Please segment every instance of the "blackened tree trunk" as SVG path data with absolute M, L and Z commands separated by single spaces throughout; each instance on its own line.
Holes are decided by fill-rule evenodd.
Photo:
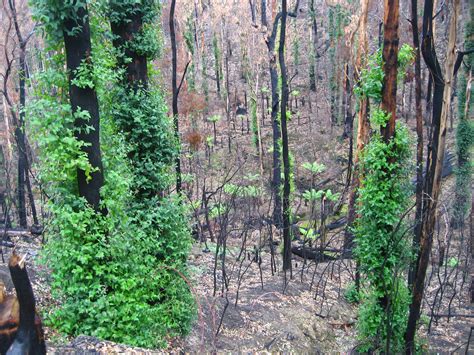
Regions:
M 19 118 L 15 130 L 15 137 L 17 142 L 18 152 L 18 172 L 17 187 L 18 201 L 19 223 L 21 227 L 26 228 L 27 226 L 27 217 L 25 193 L 27 168 L 27 164 L 24 123 L 25 113 L 23 109 L 25 106 L 25 72 L 26 63 L 25 61 L 26 49 L 24 44 L 20 43 L 19 72 L 19 91 L 20 107 Z
M 269 61 L 270 80 L 271 90 L 271 116 L 272 126 L 273 148 L 272 179 L 272 192 L 274 200 L 273 217 L 273 223 L 278 227 L 282 227 L 282 203 L 280 191 L 281 183 L 281 165 L 280 148 L 281 132 L 280 121 L 278 118 L 279 98 L 278 87 L 278 77 L 276 57 L 274 52 L 279 19 L 280 21 L 281 14 L 279 14 L 274 17 L 272 32 L 267 38 L 266 43 L 268 51 Z
M 417 165 L 416 172 L 416 201 L 415 224 L 415 229 L 413 241 L 413 249 L 417 250 L 419 246 L 419 239 L 417 238 L 420 234 L 419 229 L 421 225 L 422 203 L 423 181 L 423 118 L 421 96 L 421 54 L 418 29 L 418 17 L 417 0 L 411 0 L 411 22 L 413 41 L 413 45 L 415 49 L 415 97 L 416 119 L 417 145 L 416 161 Z M 409 286 L 411 287 L 414 277 L 415 265 L 411 265 L 409 273 L 408 282 Z
M 251 13 L 252 24 L 256 25 L 256 19 L 255 2 L 257 0 L 251 1 L 253 0 L 249 0 L 250 9 Z
M 283 252 L 283 270 L 285 271 L 289 270 L 291 272 L 292 267 L 291 260 L 291 244 L 290 221 L 290 172 L 289 149 L 286 114 L 288 98 L 288 90 L 286 66 L 284 55 L 284 51 L 286 31 L 287 9 L 287 0 L 282 0 L 282 8 L 281 25 L 279 43 L 279 50 L 278 50 L 281 75 L 281 100 L 280 111 L 281 123 L 282 145 L 282 152 L 284 176 L 283 195 L 283 239 L 284 243 Z
M 177 72 L 177 51 L 175 29 L 175 10 L 176 0 L 171 0 L 169 19 L 170 33 L 171 44 L 172 54 L 172 109 L 174 129 L 175 137 L 178 142 L 180 138 L 179 133 L 178 99 Z M 179 155 L 179 151 L 175 158 L 176 180 L 176 190 L 179 195 L 182 189 L 181 166 L 180 153 Z
M 18 151 L 17 180 L 17 194 L 19 221 L 20 227 L 27 228 L 26 191 L 28 180 L 28 161 L 26 151 L 25 122 L 25 113 L 24 109 L 26 101 L 25 78 L 26 80 L 26 48 L 31 34 L 25 37 L 21 31 L 16 9 L 16 0 L 9 0 L 8 3 L 11 17 L 10 18 L 13 23 L 19 47 L 19 67 L 18 71 L 19 81 L 19 116 L 12 110 L 15 127 L 15 137 L 17 144 Z M 35 221 L 37 220 L 34 199 L 30 198 L 30 203 Z
M 351 89 L 349 75 L 349 65 L 347 62 L 344 66 L 344 81 L 343 79 L 344 87 L 344 101 L 345 113 L 343 138 L 352 137 L 353 123 L 353 118 L 351 110 Z M 351 168 L 349 166 L 349 171 Z
M 315 63 L 317 59 L 317 29 L 316 14 L 316 10 L 314 4 L 315 0 L 311 0 L 310 5 L 310 10 L 309 14 L 311 19 L 312 43 L 312 52 L 310 55 L 310 66 L 309 70 L 310 84 L 310 90 L 316 92 L 316 65 Z
M 76 70 L 82 65 L 92 66 L 91 55 L 91 43 L 88 10 L 85 2 L 77 0 L 73 2 L 76 5 L 77 11 L 75 18 L 68 18 L 64 20 L 64 29 L 63 33 L 65 46 L 67 67 L 69 74 L 69 94 L 72 111 L 75 115 L 81 112 L 87 112 L 89 119 L 83 118 L 83 115 L 77 116 L 74 123 L 76 130 L 76 138 L 86 143 L 81 149 L 86 153 L 92 167 L 95 171 L 91 172 L 89 177 L 84 170 L 78 169 L 77 176 L 79 196 L 84 197 L 89 204 L 97 211 L 103 213 L 107 212 L 100 208 L 100 190 L 104 183 L 104 178 L 100 147 L 100 134 L 99 132 L 100 122 L 98 102 L 96 93 L 94 89 L 88 86 L 80 87 L 74 84 L 73 80 L 77 79 Z M 92 126 L 92 130 L 87 128 Z
M 43 331 L 41 323 L 39 319 L 37 320 L 35 305 L 35 300 L 32 287 L 28 277 L 24 261 L 17 254 L 13 254 L 10 259 L 9 266 L 12 280 L 16 290 L 19 307 L 19 326 L 14 340 L 7 353 L 13 355 L 21 355 L 25 354 L 38 355 L 46 354 L 46 350 Z
M 221 97 L 221 75 L 222 77 L 221 62 L 220 64 L 221 59 L 219 47 L 219 43 L 216 34 L 214 34 L 213 39 L 214 60 L 215 64 L 214 66 L 215 70 L 216 82 L 217 95 L 220 100 Z
M 26 149 L 24 127 L 24 119 L 25 114 L 23 109 L 25 106 L 25 77 L 24 79 L 25 71 L 24 72 L 25 64 L 25 54 L 24 49 L 20 44 L 19 71 L 19 88 L 20 110 L 16 124 L 15 133 L 15 137 L 18 151 L 17 172 L 17 191 L 18 211 L 19 223 L 21 227 L 26 228 L 27 226 L 27 215 L 25 194 L 26 180 L 26 176 L 25 174 L 27 170 L 26 161 Z
M 267 13 L 266 15 L 267 7 L 266 0 L 261 0 L 261 25 L 266 27 L 268 26 L 267 19 Z
M 451 97 L 451 89 L 455 57 L 456 28 L 459 9 L 459 0 L 453 0 L 454 10 L 451 16 L 445 66 L 445 78 L 443 76 L 434 47 L 433 14 L 433 0 L 426 0 L 424 9 L 422 54 L 433 78 L 434 84 L 432 123 L 430 142 L 428 147 L 427 170 L 424 185 L 423 196 L 426 196 L 423 206 L 422 217 L 419 240 L 420 246 L 417 257 L 417 263 L 415 267 L 415 274 L 407 330 L 405 336 L 406 353 L 414 353 L 415 349 L 414 338 L 415 340 L 416 327 L 420 314 L 424 290 L 424 283 L 432 245 L 436 219 L 436 212 L 441 185 L 441 175 L 445 149 L 446 127 Z

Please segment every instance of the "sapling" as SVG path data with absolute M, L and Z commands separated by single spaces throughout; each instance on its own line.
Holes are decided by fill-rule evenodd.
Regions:
M 210 122 L 212 122 L 213 126 L 214 144 L 214 145 L 217 144 L 217 137 L 216 124 L 221 118 L 221 116 L 216 114 L 216 115 L 211 116 L 206 119 Z

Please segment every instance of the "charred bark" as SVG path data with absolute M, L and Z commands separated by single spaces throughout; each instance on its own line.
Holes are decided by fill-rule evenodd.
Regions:
M 16 291 L 17 296 L 4 296 L 2 293 L 2 299 L 0 303 L 0 315 L 2 319 L 0 326 L 0 352 L 13 355 L 28 354 L 37 355 L 42 354 L 46 354 L 46 350 L 43 331 L 41 321 L 36 313 L 35 299 L 25 266 L 24 260 L 14 253 L 11 257 L 9 263 L 10 274 Z M 8 320 L 4 321 L 6 316 L 8 316 Z
M 314 0 L 311 0 L 310 5 L 311 30 L 312 32 L 312 51 L 313 49 L 312 57 L 310 54 L 310 66 L 309 70 L 310 84 L 310 90 L 316 92 L 316 79 L 317 75 L 315 62 L 317 57 L 317 33 L 316 10 L 314 4 Z
M 281 124 L 282 146 L 282 155 L 284 175 L 283 196 L 283 239 L 284 243 L 283 254 L 283 270 L 291 272 L 292 267 L 291 260 L 291 242 L 290 219 L 290 172 L 289 149 L 286 114 L 288 98 L 288 91 L 287 74 L 284 53 L 286 31 L 287 9 L 287 0 L 282 0 L 282 8 L 281 25 L 279 43 L 279 60 L 281 76 L 281 99 L 280 112 Z
M 277 227 L 281 227 L 282 223 L 282 204 L 280 192 L 281 182 L 281 162 L 279 141 L 281 138 L 281 132 L 280 121 L 278 118 L 279 98 L 278 87 L 278 77 L 276 57 L 274 52 L 279 19 L 280 21 L 281 14 L 278 14 L 274 19 L 272 31 L 266 42 L 269 58 L 270 83 L 271 87 L 271 117 L 272 125 L 273 147 L 272 178 L 272 193 L 274 197 L 273 218 L 273 222 Z
M 423 206 L 421 226 L 419 232 L 420 246 L 415 267 L 415 277 L 413 285 L 412 298 L 405 340 L 406 352 L 410 354 L 414 352 L 414 341 L 416 330 L 416 325 L 419 318 L 424 291 L 424 283 L 431 250 L 436 219 L 436 212 L 441 185 L 442 162 L 444 158 L 446 133 L 447 113 L 450 107 L 451 91 L 455 58 L 456 27 L 459 8 L 459 0 L 453 0 L 454 11 L 451 17 L 445 67 L 445 79 L 443 75 L 437 57 L 434 45 L 433 16 L 433 0 L 426 0 L 424 9 L 422 54 L 433 78 L 434 84 L 432 126 L 430 141 L 428 148 L 427 171 L 424 183 L 423 196 L 426 196 Z
M 80 87 L 74 84 L 73 80 L 77 78 L 77 69 L 82 65 L 92 66 L 91 55 L 91 43 L 88 10 L 85 2 L 83 6 L 77 6 L 77 12 L 75 18 L 67 18 L 64 22 L 64 29 L 63 33 L 65 46 L 67 68 L 69 72 L 69 93 L 72 112 L 76 116 L 74 124 L 76 128 L 76 138 L 86 143 L 81 149 L 87 154 L 89 162 L 94 170 L 90 175 L 81 169 L 77 169 L 77 176 L 79 196 L 84 197 L 86 200 L 95 210 L 104 214 L 107 212 L 100 207 L 100 190 L 104 183 L 104 178 L 100 147 L 100 122 L 98 102 L 96 93 L 94 89 L 88 86 Z M 89 118 L 85 119 L 82 115 L 78 115 L 79 112 L 87 112 Z M 79 1 L 73 2 L 78 5 Z
M 269 26 L 268 25 L 267 20 L 267 13 L 266 15 L 267 7 L 266 0 L 261 0 L 261 25 L 265 27 Z
M 422 205 L 423 179 L 423 118 L 421 96 L 421 57 L 419 37 L 418 26 L 418 17 L 417 0 L 411 0 L 411 22 L 413 41 L 413 45 L 415 49 L 415 96 L 416 118 L 417 145 L 416 162 L 417 166 L 416 171 L 416 201 L 415 224 L 415 229 L 413 241 L 413 249 L 417 250 L 419 246 L 419 238 L 420 233 L 419 229 L 421 225 Z M 415 269 L 415 265 L 411 265 L 410 268 L 408 280 L 409 287 L 412 287 Z
M 170 34 L 172 54 L 172 108 L 174 131 L 176 140 L 179 142 L 180 137 L 179 132 L 178 100 L 177 73 L 177 51 L 175 29 L 175 10 L 176 0 L 171 0 L 169 19 Z M 175 158 L 176 180 L 176 190 L 179 195 L 182 188 L 181 167 L 181 163 L 180 154 L 178 153 Z M 218 82 L 219 84 L 219 73 L 216 73 Z
M 142 13 L 140 10 L 140 5 L 134 5 L 134 9 L 129 11 L 126 18 L 115 21 L 111 21 L 111 28 L 114 35 L 113 46 L 120 50 L 119 63 L 122 66 L 126 68 L 126 78 L 129 85 L 136 91 L 141 88 L 147 89 L 148 83 L 147 60 L 146 56 L 135 51 L 132 46 L 125 45 L 136 36 L 139 34 L 143 24 Z M 121 7 L 126 5 L 119 5 L 115 4 L 112 6 L 116 7 L 116 11 L 120 13 L 123 12 Z

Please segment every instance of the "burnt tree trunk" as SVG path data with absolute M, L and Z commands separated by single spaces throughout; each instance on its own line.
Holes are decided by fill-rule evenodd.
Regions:
M 353 128 L 353 119 L 351 109 L 351 89 L 349 75 L 349 65 L 347 62 L 344 66 L 344 81 L 343 79 L 344 87 L 344 101 L 345 113 L 343 137 L 344 139 L 350 137 L 351 137 Z
M 87 143 L 81 148 L 87 155 L 90 164 L 95 171 L 91 172 L 89 177 L 83 169 L 77 169 L 77 176 L 79 196 L 84 197 L 89 204 L 96 210 L 104 214 L 106 213 L 105 209 L 101 209 L 100 204 L 100 190 L 104 183 L 104 178 L 100 147 L 100 122 L 98 102 L 96 93 L 94 89 L 88 86 L 80 87 L 74 84 L 73 80 L 77 79 L 76 71 L 80 65 L 85 65 L 92 66 L 91 55 L 91 43 L 88 10 L 85 2 L 82 6 L 77 6 L 77 13 L 75 18 L 68 18 L 64 20 L 64 29 L 63 33 L 65 46 L 67 68 L 69 73 L 69 93 L 71 106 L 73 114 L 80 112 L 87 112 L 89 119 L 82 118 L 83 115 L 77 116 L 74 123 L 76 130 L 76 139 Z M 74 4 L 79 5 L 80 1 L 74 1 Z M 87 128 L 92 126 L 92 130 Z
M 252 24 L 255 25 L 256 23 L 256 19 L 255 2 L 257 0 L 251 1 L 253 0 L 249 0 L 250 9 L 251 13 Z
M 317 56 L 317 29 L 316 14 L 316 10 L 314 4 L 315 0 L 311 0 L 310 5 L 311 30 L 312 32 L 312 52 L 313 50 L 312 57 L 310 54 L 310 66 L 309 70 L 310 84 L 310 90 L 316 93 L 316 76 L 317 76 L 315 63 Z
M 405 340 L 406 352 L 412 354 L 415 350 L 414 342 L 417 322 L 419 318 L 424 291 L 424 283 L 432 245 L 436 219 L 436 213 L 441 184 L 442 163 L 444 158 L 447 118 L 450 106 L 452 80 L 455 57 L 456 28 L 459 9 L 459 0 L 453 0 L 454 8 L 450 23 L 445 68 L 445 78 L 441 70 L 434 47 L 433 14 L 433 0 L 426 0 L 424 9 L 422 54 L 433 78 L 434 84 L 432 124 L 430 143 L 428 147 L 427 170 L 424 183 L 423 196 L 426 196 L 423 206 L 421 226 L 419 232 L 420 247 L 418 252 L 413 285 L 412 298 Z
M 416 174 L 416 198 L 415 227 L 413 242 L 413 249 L 417 250 L 419 246 L 419 239 L 417 238 L 420 234 L 419 229 L 421 225 L 422 203 L 423 181 L 423 118 L 421 96 L 421 55 L 418 28 L 418 17 L 417 0 L 411 0 L 411 21 L 413 41 L 413 45 L 415 49 L 415 92 L 416 122 L 417 142 L 416 165 L 417 163 Z M 415 269 L 415 265 L 411 265 L 408 279 L 408 283 L 411 289 L 413 282 Z
M 11 257 L 9 263 L 10 274 L 16 291 L 19 309 L 19 325 L 16 331 L 15 337 L 6 354 L 17 355 L 29 354 L 34 355 L 46 354 L 46 348 L 44 340 L 44 335 L 41 323 L 36 314 L 35 300 L 32 287 L 26 270 L 24 261 L 15 253 Z
M 22 228 L 26 228 L 27 227 L 26 194 L 26 188 L 27 160 L 25 138 L 25 128 L 24 124 L 25 116 L 25 112 L 23 109 L 25 106 L 25 73 L 26 63 L 25 59 L 26 55 L 26 51 L 25 44 L 20 42 L 19 71 L 19 91 L 20 109 L 18 117 L 19 117 L 15 130 L 15 137 L 17 142 L 18 154 L 18 164 L 17 169 L 18 173 L 17 180 L 17 193 L 18 201 L 19 223 Z
M 172 54 L 172 108 L 174 131 L 177 142 L 179 142 L 180 137 L 179 132 L 178 100 L 177 71 L 177 51 L 175 29 L 175 10 L 176 0 L 171 0 L 169 19 L 170 34 Z M 180 154 L 178 153 L 175 158 L 176 180 L 176 190 L 179 195 L 182 189 L 181 166 Z M 219 89 L 219 73 L 216 73 L 217 77 L 218 85 Z
M 281 137 L 281 132 L 280 121 L 278 118 L 279 98 L 278 89 L 278 76 L 276 58 L 274 51 L 279 19 L 282 16 L 279 14 L 274 17 L 272 32 L 267 38 L 266 43 L 268 51 L 269 61 L 270 80 L 271 90 L 271 119 L 272 125 L 273 147 L 272 180 L 272 192 L 274 200 L 273 215 L 273 222 L 277 227 L 281 227 L 282 223 L 282 204 L 280 192 L 281 182 L 281 162 L 279 141 Z
M 280 112 L 281 124 L 282 146 L 282 155 L 284 175 L 283 196 L 283 239 L 284 243 L 283 252 L 283 269 L 285 272 L 292 269 L 291 258 L 291 244 L 290 221 L 290 172 L 289 149 L 286 114 L 288 98 L 288 92 L 287 75 L 284 54 L 284 50 L 286 31 L 287 9 L 287 0 L 282 0 L 282 8 L 281 25 L 279 43 L 279 50 L 278 50 L 281 75 L 281 99 Z
M 261 0 L 261 25 L 266 27 L 268 26 L 267 19 L 267 15 L 266 13 L 267 9 L 266 0 Z
M 13 116 L 15 127 L 15 138 L 17 143 L 18 153 L 17 176 L 17 193 L 18 207 L 19 223 L 22 228 L 27 228 L 26 190 L 31 190 L 29 183 L 28 176 L 29 168 L 27 155 L 25 129 L 25 114 L 26 94 L 25 81 L 27 73 L 26 68 L 26 47 L 31 35 L 23 36 L 18 19 L 15 0 L 9 0 L 8 4 L 19 47 L 19 67 L 18 71 L 19 81 L 19 105 L 18 120 L 16 113 Z M 37 224 L 37 219 L 34 199 L 29 196 L 33 216 L 35 224 Z

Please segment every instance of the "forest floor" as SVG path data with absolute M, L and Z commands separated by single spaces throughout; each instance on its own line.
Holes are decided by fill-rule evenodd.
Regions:
M 194 286 L 193 292 L 198 300 L 199 312 L 191 332 L 187 337 L 170 341 L 167 353 L 190 352 L 206 353 L 213 352 L 234 353 L 271 352 L 322 353 L 335 352 L 350 353 L 357 344 L 355 324 L 357 320 L 356 308 L 345 300 L 344 294 L 352 279 L 347 259 L 319 264 L 314 274 L 314 263 L 301 274 L 303 260 L 296 257 L 292 278 L 284 288 L 285 278 L 283 272 L 271 274 L 269 250 L 261 252 L 262 264 L 246 258 L 241 264 L 236 262 L 240 242 L 229 240 L 227 266 L 228 291 L 222 291 L 220 271 L 216 275 L 217 292 L 214 296 L 214 244 L 208 243 L 210 252 L 203 252 L 203 246 L 196 243 L 189 258 L 191 280 Z M 96 353 L 151 352 L 146 349 L 134 348 L 86 336 L 80 336 L 74 339 L 63 336 L 46 326 L 45 331 L 49 353 Z M 425 339 L 429 344 L 429 352 L 464 352 L 472 322 L 467 318 L 455 317 L 449 320 L 442 318 L 432 324 L 430 335 Z M 18 254 L 28 253 L 28 269 L 40 310 L 46 309 L 52 302 L 43 269 L 36 262 L 40 246 L 40 241 L 22 237 L 14 239 Z M 469 306 L 466 292 L 464 297 L 456 298 L 455 314 L 474 314 Z M 6 264 L 2 262 L 0 266 L 0 276 L 6 283 L 7 290 L 12 291 Z M 437 292 L 439 287 L 428 287 L 428 299 Z M 9 256 L 9 250 L 5 249 L 5 262 Z
M 259 175 L 259 161 L 244 121 L 237 121 L 235 129 L 227 129 L 225 119 L 219 121 L 217 140 L 210 154 L 202 148 L 199 153 L 183 152 L 184 171 L 194 174 L 198 177 L 185 188 L 192 192 L 191 200 L 199 200 L 203 189 L 207 193 L 215 191 L 229 173 L 239 171 L 231 182 L 243 186 L 251 185 L 262 186 L 264 193 L 260 201 L 231 201 L 235 208 L 228 217 L 229 224 L 225 233 L 226 243 L 225 263 L 220 252 L 216 255 L 216 243 L 207 242 L 209 252 L 204 252 L 205 246 L 196 242 L 189 257 L 190 277 L 199 311 L 189 335 L 182 339 L 173 339 L 163 351 L 173 353 L 184 352 L 201 353 L 286 352 L 307 353 L 350 352 L 358 345 L 356 336 L 357 308 L 346 300 L 345 294 L 353 283 L 354 264 L 346 258 L 323 262 L 308 262 L 301 272 L 305 261 L 294 255 L 292 279 L 281 272 L 281 254 L 278 246 L 274 249 L 277 271 L 272 272 L 271 264 L 272 256 L 266 226 L 262 221 L 270 215 L 272 203 L 268 191 L 271 167 L 271 127 L 268 115 L 262 126 L 262 139 L 264 143 L 264 177 L 257 181 L 248 180 L 248 175 Z M 433 353 L 465 352 L 473 321 L 473 309 L 469 302 L 467 275 L 467 238 L 446 228 L 449 205 L 453 197 L 454 175 L 444 181 L 441 208 L 429 271 L 422 320 L 422 339 L 426 344 L 425 351 Z M 325 122 L 326 112 L 314 104 L 313 122 L 309 122 L 309 114 L 293 120 L 289 126 L 290 148 L 294 155 L 295 173 L 294 211 L 298 218 L 298 227 L 312 219 L 300 195 L 311 186 L 311 179 L 302 167 L 303 162 L 316 162 L 325 164 L 327 169 L 317 177 L 316 188 L 331 188 L 333 192 L 343 192 L 346 180 L 348 142 L 340 139 L 343 127 L 326 128 L 330 122 Z M 47 327 L 45 331 L 49 353 L 99 353 L 152 352 L 83 336 L 71 339 Z M 45 270 L 36 262 L 41 246 L 41 240 L 28 237 L 13 239 L 19 254 L 28 253 L 29 271 L 40 311 L 44 311 L 53 301 L 44 276 Z M 340 248 L 343 236 L 342 227 L 331 231 L 328 237 L 331 248 Z M 5 249 L 5 262 L 0 263 L 0 278 L 9 280 L 7 264 L 9 249 Z M 202 119 L 201 135 L 212 136 L 212 125 Z M 221 200 L 220 193 L 215 193 L 210 206 L 230 201 Z M 329 217 L 328 223 L 346 214 L 344 200 L 339 215 Z M 447 146 L 454 152 L 454 134 L 450 130 Z M 443 267 L 438 264 L 441 248 L 445 250 Z M 255 249 L 260 250 L 261 263 L 254 261 Z M 228 153 L 227 134 L 231 134 L 232 147 Z M 278 233 L 272 237 L 278 243 L 280 238 Z M 11 282 L 7 281 L 7 289 L 12 290 Z M 248 238 L 247 242 L 242 236 L 242 230 Z M 445 317 L 447 313 L 459 316 Z M 409 121 L 412 131 L 414 122 Z

